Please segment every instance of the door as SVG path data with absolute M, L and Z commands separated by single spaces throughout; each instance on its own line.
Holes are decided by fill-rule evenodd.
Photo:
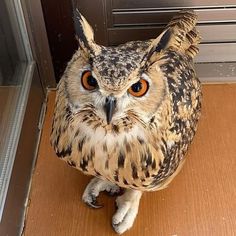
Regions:
M 196 66 L 198 75 L 202 81 L 220 81 L 224 82 L 231 81 L 236 81 L 236 72 L 235 68 L 236 56 L 236 2 L 233 0 L 220 0 L 216 1 L 210 0 L 177 1 L 151 0 L 98 0 L 94 1 L 74 0 L 68 1 L 64 0 L 56 4 L 56 0 L 42 0 L 45 15 L 45 19 L 47 23 L 48 34 L 57 80 L 58 81 L 68 61 L 71 57 L 77 47 L 72 26 L 73 22 L 72 17 L 72 9 L 77 7 L 86 18 L 92 26 L 95 32 L 95 39 L 98 43 L 109 46 L 116 45 L 132 40 L 143 40 L 157 37 L 174 14 L 181 9 L 186 8 L 195 10 L 198 14 L 199 18 L 198 27 L 203 38 L 200 47 L 200 52 L 196 60 Z
M 41 78 L 43 74 L 51 74 L 47 72 L 52 70 L 51 64 L 47 63 L 47 47 L 44 45 L 44 54 L 36 54 L 44 42 L 48 43 L 42 38 L 47 35 L 41 30 L 38 34 L 44 34 L 38 43 L 34 45 L 34 37 L 37 36 L 37 31 L 30 20 L 34 12 L 32 6 L 27 1 L 11 0 L 1 0 L 0 3 L 0 222 L 0 235 L 17 235 L 21 233 L 23 224 L 23 219 L 30 180 L 32 168 L 34 164 L 40 130 L 40 119 L 43 113 L 42 108 L 45 100 L 46 82 Z M 40 1 L 31 1 L 37 8 L 38 18 L 40 10 L 37 4 Z M 41 70 L 43 60 L 45 69 Z M 33 24 L 39 23 L 39 18 Z

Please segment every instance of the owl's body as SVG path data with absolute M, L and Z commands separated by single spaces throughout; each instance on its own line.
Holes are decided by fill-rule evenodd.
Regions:
M 130 42 L 116 47 L 105 47 L 95 44 L 91 31 L 84 18 L 78 17 L 79 34 L 84 34 L 80 39 L 80 48 L 75 54 L 69 64 L 58 86 L 51 142 L 58 156 L 74 167 L 89 175 L 93 176 L 123 188 L 144 191 L 158 190 L 166 187 L 176 174 L 182 165 L 186 151 L 194 136 L 200 114 L 201 88 L 200 83 L 196 76 L 193 66 L 193 58 L 197 52 L 197 47 L 200 37 L 195 29 L 196 15 L 192 12 L 182 11 L 173 19 L 166 29 L 157 39 L 145 41 Z M 97 80 L 97 87 L 93 90 L 86 91 L 81 84 L 80 80 L 84 71 L 91 71 L 91 76 Z M 128 92 L 131 86 L 135 91 L 140 88 L 138 83 L 141 77 L 147 84 L 147 90 L 144 95 L 140 96 L 133 95 Z M 109 106 L 115 106 L 114 110 L 107 115 L 106 103 L 112 96 Z

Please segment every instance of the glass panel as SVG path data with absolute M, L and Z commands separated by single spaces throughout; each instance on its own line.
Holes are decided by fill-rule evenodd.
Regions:
M 28 92 L 29 91 L 32 68 L 34 62 L 32 61 L 31 52 L 25 26 L 23 19 L 23 14 L 19 0 L 12 1 L 6 0 L 1 0 L 0 3 L 0 219 L 3 208 L 7 191 L 13 165 L 22 123 L 24 115 L 24 110 L 26 105 Z

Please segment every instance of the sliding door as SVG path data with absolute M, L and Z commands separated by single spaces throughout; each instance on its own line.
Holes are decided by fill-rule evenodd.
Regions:
M 44 80 L 40 80 L 40 64 L 36 54 L 36 50 L 30 38 L 31 33 L 30 22 L 25 21 L 30 18 L 27 12 L 26 4 L 23 5 L 20 0 L 1 0 L 0 3 L 0 221 L 0 235 L 17 235 L 21 233 L 23 225 L 23 219 L 32 169 L 34 163 L 40 129 L 40 116 L 45 98 L 45 89 L 42 85 Z M 44 67 L 49 66 L 46 63 Z

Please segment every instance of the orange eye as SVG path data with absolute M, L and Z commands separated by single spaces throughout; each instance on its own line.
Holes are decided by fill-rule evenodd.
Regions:
M 141 97 L 145 95 L 149 88 L 149 85 L 147 81 L 143 79 L 140 79 L 137 83 L 133 84 L 128 90 L 129 93 L 133 96 L 137 97 Z
M 86 71 L 84 72 L 83 72 L 81 80 L 82 86 L 87 90 L 92 90 L 96 89 L 98 85 L 96 80 L 92 75 L 91 71 Z

